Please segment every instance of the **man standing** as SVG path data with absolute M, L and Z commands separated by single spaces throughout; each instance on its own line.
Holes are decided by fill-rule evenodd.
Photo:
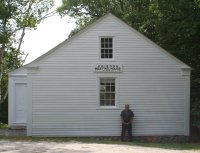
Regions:
M 126 103 L 125 108 L 121 113 L 122 128 L 121 137 L 121 141 L 124 141 L 126 130 L 128 131 L 129 141 L 132 141 L 132 123 L 134 115 L 132 111 L 129 109 L 129 105 L 127 104 Z

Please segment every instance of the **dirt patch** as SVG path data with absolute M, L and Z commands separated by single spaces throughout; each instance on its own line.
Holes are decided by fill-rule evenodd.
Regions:
M 133 146 L 126 145 L 108 144 L 85 143 L 77 142 L 46 142 L 42 141 L 38 142 L 18 141 L 10 141 L 0 140 L 0 152 L 3 153 L 54 153 L 199 153 L 199 151 L 185 150 L 175 150 L 169 149 L 153 148 L 149 147 Z

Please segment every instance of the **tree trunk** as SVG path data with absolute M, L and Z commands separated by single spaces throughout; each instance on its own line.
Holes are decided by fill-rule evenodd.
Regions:
M 6 46 L 5 43 L 3 43 L 1 48 L 0 51 L 0 104 L 4 102 L 4 97 L 3 99 L 4 96 L 2 94 L 2 85 L 3 87 L 2 82 L 4 70 L 4 54 Z M 6 19 L 2 21 L 5 23 L 3 23 L 3 27 L 2 27 L 4 35 L 5 33 L 5 36 L 7 32 L 6 31 L 7 20 Z

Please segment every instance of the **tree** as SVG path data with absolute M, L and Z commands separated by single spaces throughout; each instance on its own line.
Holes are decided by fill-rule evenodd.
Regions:
M 57 9 L 61 16 L 68 15 L 77 19 L 78 27 L 76 30 L 82 27 L 82 28 L 92 21 L 105 14 L 109 12 L 113 13 L 114 14 L 126 22 L 133 27 L 138 30 L 148 18 L 150 14 L 149 13 L 149 5 L 151 4 L 151 0 L 142 0 L 144 1 L 138 0 L 100 0 L 96 1 L 92 0 L 75 0 L 77 1 L 69 0 L 64 0 L 62 6 L 61 6 Z M 81 23 L 81 26 L 79 26 L 79 23 Z
M 177 1 L 169 0 L 164 1 L 158 0 L 151 6 L 153 16 L 156 16 L 154 23 L 156 23 L 155 28 L 157 34 L 154 39 L 161 46 L 169 51 L 177 57 L 192 67 L 191 80 L 191 117 L 192 125 L 196 126 L 196 127 L 200 128 L 200 87 L 200 46 L 199 42 L 200 38 L 200 1 L 196 0 L 181 0 Z
M 24 59 L 24 52 L 20 50 L 22 49 L 21 48 L 26 30 L 31 30 L 36 28 L 37 26 L 41 21 L 55 13 L 55 11 L 49 13 L 49 11 L 52 7 L 54 3 L 53 4 L 53 0 L 1 0 L 0 3 L 0 108 L 2 103 L 7 102 L 8 88 L 8 72 L 12 70 L 22 66 L 26 58 L 26 55 Z
M 78 23 L 83 23 L 76 30 L 75 32 L 82 28 L 90 22 L 103 15 L 109 12 L 114 14 L 119 17 L 131 26 L 139 31 L 180 59 L 192 67 L 191 86 L 191 115 L 192 125 L 200 128 L 200 60 L 200 42 L 199 44 L 200 36 L 200 0 L 141 0 L 100 0 L 96 1 L 92 0 L 63 0 L 63 4 L 58 8 L 58 12 L 62 15 L 68 14 L 72 17 L 76 18 Z M 87 20 L 83 19 L 86 18 Z

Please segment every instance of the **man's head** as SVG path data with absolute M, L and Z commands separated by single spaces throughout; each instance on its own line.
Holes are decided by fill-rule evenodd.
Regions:
M 125 109 L 128 110 L 129 109 L 129 105 L 127 104 L 125 104 Z

